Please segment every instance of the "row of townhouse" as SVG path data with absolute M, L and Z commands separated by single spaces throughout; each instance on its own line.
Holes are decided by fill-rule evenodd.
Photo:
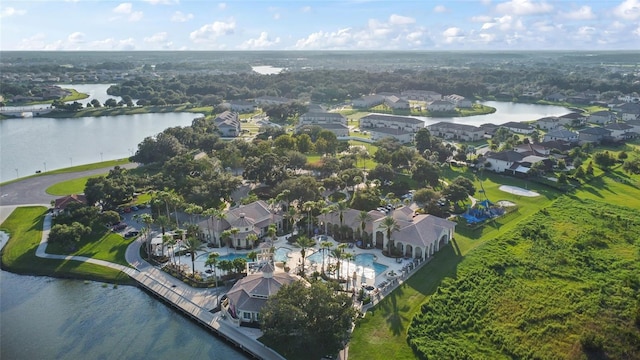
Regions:
M 427 102 L 427 110 L 435 112 L 450 112 L 455 110 L 455 108 L 471 108 L 473 105 L 472 101 L 460 95 L 454 94 L 443 96 L 440 94 L 432 91 L 418 90 L 407 90 L 398 94 L 385 92 L 372 95 L 367 95 L 352 101 L 353 108 L 369 108 L 384 104 L 393 109 L 409 109 L 410 105 L 409 100 L 423 101 Z
M 349 136 L 349 129 L 347 125 L 347 119 L 342 114 L 319 111 L 313 111 L 301 115 L 295 129 L 296 133 L 300 133 L 312 126 L 318 126 L 326 130 L 333 132 L 336 136 L 340 137 Z
M 219 131 L 223 137 L 238 137 L 241 133 L 241 123 L 237 112 L 228 111 L 224 111 L 215 118 L 214 121 Z
M 371 139 L 375 141 L 387 137 L 393 137 L 404 143 L 408 143 L 413 141 L 413 136 L 419 129 L 424 127 L 424 121 L 416 118 L 373 113 L 365 116 L 360 119 L 360 128 L 368 130 L 371 136 Z
M 483 139 L 485 134 L 485 129 L 471 125 L 462 124 L 447 122 L 438 122 L 438 123 L 426 126 L 432 135 L 445 139 L 450 140 L 477 141 Z

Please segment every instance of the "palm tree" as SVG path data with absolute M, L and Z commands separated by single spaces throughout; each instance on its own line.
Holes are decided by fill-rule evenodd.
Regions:
M 252 246 L 254 248 L 256 247 L 259 239 L 257 235 L 255 233 L 251 233 L 247 235 L 246 239 Z
M 362 235 L 364 238 L 366 224 L 372 220 L 372 219 L 371 215 L 367 212 L 365 211 L 361 211 L 359 214 L 358 219 L 360 220 L 361 224 L 361 229 Z M 367 242 L 368 244 L 368 239 L 365 239 Z
M 342 258 L 347 261 L 347 271 L 346 269 L 347 274 L 346 279 L 347 279 L 346 284 L 346 289 L 348 292 L 349 288 L 349 282 L 350 277 L 349 272 L 349 265 L 351 261 L 355 260 L 355 255 L 351 253 L 345 252 L 344 254 L 343 252 Z
M 398 231 L 399 227 L 396 221 L 393 217 L 389 216 L 388 216 L 383 219 L 383 220 L 381 224 L 381 228 L 386 231 L 387 239 L 387 243 L 389 254 L 390 256 L 394 245 L 391 239 L 391 235 L 394 231 Z
M 252 251 L 247 254 L 247 258 L 252 261 L 255 262 L 258 256 L 258 253 L 256 251 Z
M 163 215 L 160 215 L 154 219 L 155 224 L 159 226 L 163 235 L 166 233 L 166 228 L 169 224 L 169 218 Z
M 328 223 L 326 215 L 334 211 L 332 206 L 324 206 L 320 211 L 322 215 L 325 215 L 324 228 L 324 234 L 327 234 L 327 229 Z
M 321 243 L 321 248 L 323 252 L 322 262 L 323 260 L 322 267 L 322 272 L 324 275 L 325 269 L 325 261 L 326 253 L 329 249 L 330 250 L 333 245 L 333 243 L 328 241 L 325 241 Z
M 221 242 L 224 242 L 228 244 L 226 245 L 230 247 L 233 245 L 230 243 L 231 239 L 231 234 L 230 230 L 226 230 L 222 232 L 220 236 Z
M 147 240 L 147 250 L 148 260 L 152 259 L 151 258 L 151 241 L 150 237 L 151 231 L 151 224 L 153 223 L 153 219 L 151 215 L 152 214 L 145 213 L 140 216 L 140 218 L 145 225 L 146 230 L 144 232 L 146 236 Z
M 197 251 L 202 250 L 204 245 L 200 239 L 196 237 L 191 236 L 186 239 L 184 243 L 186 249 L 184 250 L 190 253 L 192 264 L 192 274 L 195 274 L 195 258 L 197 254 Z
M 203 213 L 203 209 L 201 206 L 194 204 L 188 204 L 185 209 L 184 211 L 190 216 L 190 222 L 194 224 L 193 215 L 198 215 L 198 221 L 199 219 L 199 215 Z
M 311 223 L 312 225 L 311 217 L 311 213 L 315 206 L 315 203 L 312 201 L 308 201 L 303 204 L 304 209 L 307 213 L 307 236 L 311 236 Z
M 339 214 L 340 225 L 342 228 L 343 224 L 344 218 L 344 213 L 349 209 L 346 201 L 344 200 L 340 201 L 336 204 L 336 210 Z
M 270 224 L 267 230 L 267 237 L 269 238 L 270 242 L 270 244 L 273 244 L 274 241 L 277 233 L 277 229 L 275 224 Z
M 227 274 L 234 269 L 234 266 L 232 261 L 228 260 L 221 260 L 219 263 L 218 267 L 222 270 Z
M 203 215 L 207 217 L 207 229 L 209 237 L 213 240 L 214 236 L 212 235 L 211 230 L 210 223 L 214 223 L 214 217 L 217 212 L 219 212 L 219 210 L 215 208 L 208 208 L 202 212 L 202 216 Z
M 315 241 L 306 236 L 301 236 L 297 239 L 296 243 L 301 249 L 300 254 L 301 252 L 302 260 L 302 265 L 301 276 L 305 277 L 305 265 L 306 253 L 306 249 L 311 247 L 315 245 Z
M 213 269 L 214 275 L 215 286 L 217 287 L 217 272 L 216 267 L 218 263 L 218 258 L 220 254 L 216 252 L 213 252 L 209 253 L 208 257 L 205 263 L 205 266 L 209 266 L 212 271 Z
M 237 235 L 240 231 L 239 229 L 234 227 L 235 228 L 231 228 L 229 231 L 233 238 L 234 248 L 236 245 L 239 246 L 239 244 L 237 241 Z
M 177 243 L 177 242 L 173 236 L 169 235 L 164 235 L 162 236 L 163 242 L 163 244 L 166 244 L 168 248 L 169 246 L 172 250 L 169 254 L 170 262 L 173 264 L 175 261 L 175 255 L 174 248 Z
M 344 253 L 344 249 L 347 247 L 347 243 L 342 243 L 338 245 L 336 249 L 331 250 L 331 254 L 336 260 L 336 277 L 339 281 L 340 277 L 340 267 L 341 261 L 343 258 Z

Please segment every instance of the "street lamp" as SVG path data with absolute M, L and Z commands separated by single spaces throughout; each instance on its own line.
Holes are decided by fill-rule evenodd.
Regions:
M 15 168 L 16 174 L 16 178 L 19 178 L 19 169 L 17 168 Z
M 101 163 L 103 160 L 103 152 L 100 152 Z
M 72 157 L 69 157 L 70 162 L 70 166 L 73 166 Z
M 45 173 L 47 171 L 46 166 L 46 162 L 43 162 L 44 168 Z

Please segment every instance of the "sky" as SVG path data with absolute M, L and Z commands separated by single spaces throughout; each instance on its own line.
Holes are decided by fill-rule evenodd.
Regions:
M 72 0 L 1 0 L 0 5 L 0 50 L 142 50 L 433 50 L 640 50 L 640 0 L 453 0 L 432 1 L 428 0 L 338 0 L 304 1 L 229 0 L 222 2 L 207 0 L 132 0 L 128 1 Z

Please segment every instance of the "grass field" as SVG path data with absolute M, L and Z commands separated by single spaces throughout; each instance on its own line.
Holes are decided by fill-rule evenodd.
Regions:
M 2 269 L 21 274 L 88 279 L 122 284 L 131 282 L 128 276 L 116 270 L 96 265 L 73 261 L 67 261 L 39 258 L 34 255 L 41 239 L 44 214 L 48 211 L 43 207 L 22 207 L 15 210 L 0 227 L 4 231 L 10 233 L 10 239 L 3 249 L 1 255 Z
M 113 160 L 71 167 L 54 170 L 32 175 L 18 179 L 13 180 L 1 183 L 0 185 L 4 185 L 21 180 L 27 178 L 35 177 L 53 174 L 68 173 L 84 171 L 116 166 L 117 165 L 123 165 L 131 162 L 127 159 L 117 159 Z
M 121 235 L 105 230 L 94 232 L 88 236 L 77 245 L 77 250 L 70 252 L 64 249 L 60 246 L 56 244 L 48 244 L 47 253 L 65 255 L 84 256 L 107 261 L 127 266 L 129 266 L 125 258 L 125 254 L 127 246 L 136 239 L 134 238 L 125 239 Z
M 85 108 L 78 111 L 54 111 L 42 115 L 43 117 L 52 118 L 68 118 L 91 117 L 140 114 L 151 113 L 191 112 L 194 113 L 210 114 L 213 108 L 209 106 L 199 107 L 193 107 L 186 105 L 169 105 L 167 106 L 146 106 L 124 107 L 106 108 L 108 107 L 92 108 Z
M 100 176 L 101 175 L 93 175 L 91 176 L 83 177 L 69 180 L 57 183 L 47 188 L 46 191 L 49 195 L 64 196 L 74 194 L 80 194 L 84 193 L 85 186 L 89 178 Z
M 350 346 L 350 359 L 409 359 L 418 357 L 407 343 L 407 332 L 414 317 L 419 314 L 423 303 L 434 294 L 442 282 L 448 284 L 460 276 L 458 267 L 481 256 L 477 254 L 495 241 L 491 239 L 503 237 L 521 225 L 529 223 L 533 217 L 544 211 L 559 197 L 558 202 L 568 204 L 576 199 L 592 199 L 609 204 L 623 204 L 636 210 L 640 209 L 640 186 L 636 185 L 640 177 L 630 177 L 616 169 L 607 173 L 596 171 L 597 176 L 574 193 L 564 196 L 557 190 L 538 184 L 517 179 L 487 172 L 477 176 L 460 168 L 445 168 L 442 175 L 444 179 L 452 179 L 460 175 L 472 179 L 479 190 L 481 181 L 485 192 L 477 192 L 475 197 L 481 200 L 485 197 L 492 201 L 507 200 L 518 204 L 517 211 L 477 229 L 473 229 L 463 224 L 457 225 L 455 239 L 452 247 L 447 247 L 435 256 L 433 260 L 377 306 L 355 328 Z M 473 329 L 467 329 L 466 334 L 447 339 L 447 343 L 459 345 L 472 352 L 471 358 L 494 358 L 485 352 L 484 344 L 472 342 L 479 337 Z M 531 198 L 515 196 L 497 189 L 503 184 L 524 187 L 537 192 L 542 196 Z M 450 353 L 440 353 L 432 358 L 459 358 Z M 627 248 L 621 254 L 633 254 L 634 250 Z M 571 341 L 573 352 L 577 341 L 573 335 Z M 553 331 L 553 324 L 545 331 Z M 470 338 L 462 343 L 465 335 Z M 637 258 L 638 252 L 636 243 L 635 255 Z M 460 293 L 455 293 L 456 299 L 460 297 Z M 535 287 L 532 292 L 541 291 Z M 607 207 L 600 204 L 596 208 Z M 460 352 L 460 358 L 464 358 L 464 354 Z M 528 334 L 535 338 L 535 334 Z

